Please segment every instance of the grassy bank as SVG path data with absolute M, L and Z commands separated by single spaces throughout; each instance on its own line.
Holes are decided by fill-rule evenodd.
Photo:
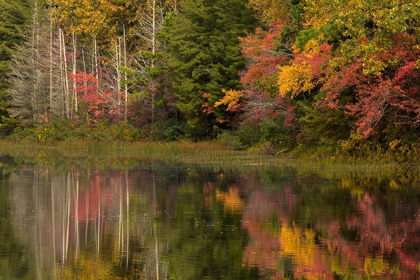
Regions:
M 281 151 L 275 151 L 268 154 L 262 154 L 260 150 L 235 150 L 228 146 L 219 142 L 201 142 L 197 143 L 185 142 L 98 142 L 76 141 L 64 141 L 46 144 L 36 142 L 16 141 L 4 141 L 0 142 L 0 156 L 11 156 L 20 161 L 38 163 L 55 166 L 66 164 L 89 164 L 103 166 L 132 166 L 142 162 L 170 164 L 192 165 L 215 169 L 255 170 L 291 167 L 303 173 L 308 172 L 314 172 L 322 174 L 343 174 L 382 173 L 397 173 L 408 169 L 417 171 L 417 164 L 406 164 L 379 157 L 361 158 L 354 156 L 338 156 L 330 149 L 297 150 L 289 152 Z

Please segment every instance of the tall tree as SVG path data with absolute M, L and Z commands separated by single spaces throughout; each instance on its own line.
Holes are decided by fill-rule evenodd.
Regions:
M 7 90 L 10 85 L 7 81 L 7 78 L 10 73 L 10 64 L 12 56 L 16 51 L 16 47 L 23 42 L 25 34 L 25 28 L 28 22 L 31 18 L 30 13 L 30 0 L 16 0 L 12 1 L 4 0 L 0 0 L 0 134 L 6 133 L 14 127 L 10 125 L 11 119 L 8 118 L 7 108 L 9 107 Z
M 223 89 L 236 89 L 240 87 L 238 72 L 245 67 L 245 61 L 241 54 L 239 36 L 243 36 L 245 32 L 251 30 L 256 24 L 254 13 L 246 7 L 247 1 L 241 0 L 230 1 L 226 0 L 199 1 L 185 0 L 179 4 L 179 13 L 175 14 L 168 20 L 162 35 L 168 51 L 168 70 L 171 77 L 174 93 L 178 100 L 176 105 L 184 114 L 190 126 L 193 130 L 196 138 L 212 135 L 217 128 L 226 126 L 225 120 L 230 120 L 224 108 L 215 108 L 214 112 L 206 111 L 211 114 L 203 113 L 203 105 L 212 105 L 224 96 Z

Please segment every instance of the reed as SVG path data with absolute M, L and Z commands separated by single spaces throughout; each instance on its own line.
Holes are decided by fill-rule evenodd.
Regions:
M 336 158 L 330 154 L 323 156 L 314 156 L 310 154 L 302 154 L 291 158 L 290 154 L 264 155 L 252 154 L 246 151 L 233 150 L 227 146 L 217 142 L 201 142 L 197 143 L 185 142 L 104 142 L 72 141 L 64 141 L 48 144 L 20 141 L 22 142 L 2 141 L 0 143 L 0 156 L 10 156 L 23 162 L 30 162 L 53 166 L 72 165 L 93 165 L 107 167 L 128 167 L 140 164 L 157 165 L 161 164 L 177 166 L 197 166 L 211 170 L 232 170 L 263 173 L 269 170 L 277 170 L 291 167 L 299 173 L 315 173 L 332 178 L 337 177 L 374 174 L 380 175 L 387 174 L 395 174 L 404 170 L 418 170 L 418 168 L 384 160 L 358 159 L 353 157 L 343 158 Z

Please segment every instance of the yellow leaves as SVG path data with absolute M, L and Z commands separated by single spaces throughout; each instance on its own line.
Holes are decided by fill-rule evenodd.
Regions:
M 242 96 L 243 98 L 243 94 L 242 91 L 234 90 L 231 89 L 226 91 L 225 89 L 222 89 L 222 92 L 226 94 L 223 98 L 216 102 L 214 106 L 217 107 L 221 105 L 227 105 L 227 111 L 231 111 L 233 112 L 239 109 L 240 105 L 239 101 Z
M 291 98 L 300 93 L 312 90 L 316 86 L 312 82 L 312 69 L 305 61 L 300 64 L 296 64 L 294 61 L 291 65 L 279 66 L 280 72 L 278 78 L 279 94 L 283 97 L 290 93 Z
M 261 16 L 262 20 L 269 22 L 273 22 L 277 19 L 287 17 L 290 10 L 291 4 L 289 0 L 249 0 L 249 7 L 253 8 Z
M 397 139 L 398 140 L 394 140 L 389 143 L 389 146 L 390 150 L 395 150 L 397 146 L 401 143 L 401 141 Z
M 117 12 L 120 8 L 114 5 L 111 1 L 107 0 L 56 0 L 57 8 L 58 21 L 64 23 L 65 26 L 68 26 L 70 32 L 76 32 L 76 34 L 87 33 L 85 34 L 92 33 L 96 35 L 107 29 L 108 23 L 111 17 L 110 14 Z
M 365 261 L 364 268 L 367 276 L 369 277 L 383 275 L 383 273 L 388 271 L 389 269 L 389 264 L 384 260 L 382 256 L 374 258 L 366 258 Z
M 319 53 L 320 51 L 320 46 L 319 42 L 315 39 L 310 39 L 306 44 L 304 49 L 304 53 L 309 57 L 312 57 L 314 53 Z

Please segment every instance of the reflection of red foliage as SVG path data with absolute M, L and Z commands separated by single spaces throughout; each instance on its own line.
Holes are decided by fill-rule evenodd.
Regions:
M 309 277 L 325 279 L 334 279 L 334 270 L 331 264 L 335 261 L 335 272 L 347 273 L 348 269 L 352 268 L 351 276 L 362 278 L 374 274 L 385 279 L 418 279 L 420 275 L 417 267 L 420 262 L 420 252 L 416 249 L 420 247 L 420 219 L 409 217 L 390 224 L 387 220 L 384 212 L 374 198 L 366 192 L 364 195 L 358 198 L 358 213 L 347 218 L 344 222 L 346 228 L 354 233 L 355 240 L 346 240 L 342 234 L 340 222 L 335 220 L 321 220 L 314 230 L 326 233 L 326 237 L 317 236 L 319 245 L 315 244 L 315 238 L 312 242 L 313 250 L 306 263 L 301 260 L 295 259 L 293 269 L 294 277 Z M 292 210 L 299 200 L 290 189 L 286 188 L 284 195 L 268 193 L 263 190 L 256 190 L 245 206 L 242 226 L 251 235 L 243 256 L 243 264 L 247 266 L 256 266 L 264 273 L 274 273 L 273 279 L 282 279 L 283 271 L 276 271 L 276 267 L 280 259 L 287 257 L 294 258 L 295 255 L 284 255 L 283 246 L 280 242 L 279 235 L 280 227 L 287 227 L 290 233 L 294 229 L 304 234 L 305 228 L 291 222 Z M 277 217 L 277 221 L 281 226 L 269 227 L 274 222 L 272 217 Z M 297 252 L 305 252 L 305 247 L 297 248 Z M 396 259 L 387 259 L 387 256 L 395 255 Z M 299 241 L 295 245 L 299 246 Z M 302 246 L 306 246 L 303 241 Z
M 364 258 L 371 256 L 389 254 L 395 252 L 399 261 L 401 273 L 398 279 L 404 279 L 408 276 L 413 279 L 419 276 L 416 265 L 420 260 L 420 255 L 418 251 L 409 253 L 403 244 L 407 243 L 411 246 L 415 245 L 418 247 L 420 223 L 409 220 L 402 221 L 395 224 L 387 225 L 384 213 L 376 204 L 374 200 L 369 194 L 365 193 L 359 200 L 359 207 L 360 215 L 350 217 L 347 221 L 347 225 L 349 229 L 356 230 L 358 239 L 357 242 L 352 242 L 344 241 L 339 234 L 339 226 L 337 222 L 332 222 L 329 229 L 329 240 L 323 240 L 324 244 L 330 246 L 332 250 L 341 256 L 347 258 L 347 261 L 357 268 L 360 272 L 364 272 Z M 389 270 L 385 273 L 391 273 Z
M 103 215 L 104 211 L 118 198 L 119 190 L 111 188 L 107 188 L 105 182 L 106 177 L 102 176 L 96 173 L 90 181 L 90 188 L 80 191 L 79 196 L 79 200 L 77 206 L 77 212 L 73 209 L 73 219 L 79 221 L 86 222 L 93 221 L 97 219 L 99 215 Z M 122 182 L 115 182 L 110 185 L 113 186 L 121 186 Z M 118 175 L 117 177 L 111 178 L 112 181 L 121 180 Z M 122 195 L 122 199 L 125 201 L 126 197 Z
M 267 221 L 274 216 L 279 218 L 278 223 L 289 223 L 289 217 L 294 205 L 297 200 L 290 189 L 286 187 L 285 197 L 262 190 L 256 190 L 253 195 L 248 201 L 242 221 L 242 228 L 247 230 L 250 236 L 250 239 L 244 252 L 243 261 L 245 265 L 258 267 L 265 270 L 270 270 L 274 271 L 276 267 L 280 245 L 279 239 L 277 235 L 272 233 L 270 229 L 266 229 L 261 226 L 263 224 L 268 225 Z

